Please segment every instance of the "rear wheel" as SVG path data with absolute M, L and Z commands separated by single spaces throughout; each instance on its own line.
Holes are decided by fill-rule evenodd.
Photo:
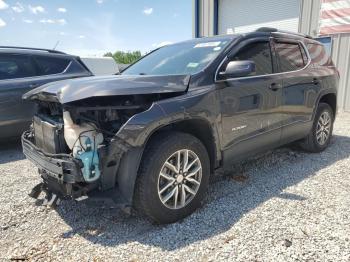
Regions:
M 320 152 L 324 150 L 329 145 L 332 134 L 333 128 L 334 117 L 334 113 L 332 109 L 328 104 L 324 103 L 320 103 L 317 110 L 312 129 L 306 138 L 302 141 L 301 145 L 304 150 L 311 152 Z
M 200 206 L 205 194 L 208 185 L 210 172 L 209 159 L 206 149 L 202 143 L 195 137 L 188 134 L 177 132 L 173 132 L 164 134 L 151 141 L 143 157 L 135 191 L 135 204 L 136 208 L 153 220 L 159 223 L 171 223 L 179 220 L 189 215 L 193 212 Z

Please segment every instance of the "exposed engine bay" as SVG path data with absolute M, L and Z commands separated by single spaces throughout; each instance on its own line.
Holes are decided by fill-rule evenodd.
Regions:
M 103 98 L 88 99 L 69 105 L 62 105 L 58 103 L 38 101 L 38 113 L 35 115 L 33 129 L 35 140 L 35 144 L 45 152 L 53 154 L 70 154 L 75 158 L 81 160 L 83 166 L 82 171 L 83 177 L 85 182 L 93 182 L 100 178 L 101 171 L 99 165 L 100 164 L 98 149 L 99 147 L 108 145 L 110 141 L 122 126 L 134 115 L 140 112 L 147 110 L 153 101 L 148 96 L 129 96 L 116 99 L 115 97 Z M 152 99 L 156 98 L 153 94 Z

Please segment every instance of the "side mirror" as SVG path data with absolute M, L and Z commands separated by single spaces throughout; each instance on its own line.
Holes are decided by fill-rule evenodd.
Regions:
M 253 61 L 247 60 L 243 60 L 245 61 L 232 61 L 227 64 L 225 71 L 219 74 L 225 78 L 227 78 L 242 77 L 247 76 L 253 73 L 255 73 L 255 64 Z

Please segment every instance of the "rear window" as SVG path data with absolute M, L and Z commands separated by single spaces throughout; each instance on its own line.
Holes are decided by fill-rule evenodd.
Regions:
M 0 80 L 11 79 L 29 77 L 35 76 L 36 74 L 35 66 L 33 64 L 30 58 L 30 57 L 23 55 L 15 55 L 3 54 L 5 55 L 0 55 Z
M 302 69 L 305 65 L 305 59 L 303 56 L 300 45 L 297 43 L 289 43 L 277 42 L 279 43 L 275 43 L 275 49 L 278 60 L 280 72 L 284 72 L 293 71 L 300 69 Z
M 35 59 L 39 69 L 38 75 L 48 75 L 63 73 L 68 66 L 70 62 L 70 60 L 69 59 L 54 57 L 36 56 Z

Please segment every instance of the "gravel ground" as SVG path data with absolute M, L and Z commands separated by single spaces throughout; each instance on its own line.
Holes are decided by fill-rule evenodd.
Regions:
M 39 182 L 39 178 L 32 164 L 22 156 L 19 145 L 8 145 L 0 151 L 0 260 L 61 261 L 203 261 L 231 260 L 238 261 L 350 261 L 350 177 L 349 173 L 350 161 L 350 114 L 340 114 L 335 125 L 334 137 L 329 148 L 321 154 L 307 154 L 288 148 L 282 148 L 265 154 L 236 166 L 233 172 L 228 175 L 219 175 L 210 187 L 207 204 L 190 217 L 181 222 L 165 226 L 157 226 L 140 217 L 128 217 L 116 209 L 96 208 L 72 201 L 63 202 L 56 210 L 38 205 L 26 195 L 34 185 Z

